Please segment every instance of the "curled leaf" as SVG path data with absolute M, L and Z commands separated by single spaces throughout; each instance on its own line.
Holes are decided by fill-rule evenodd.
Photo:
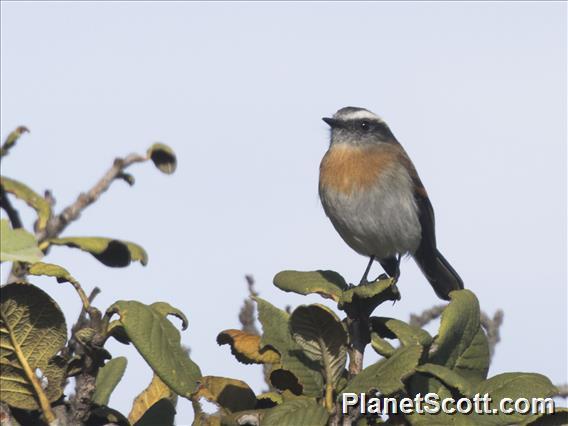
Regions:
M 4 177 L 0 177 L 0 184 L 6 192 L 12 194 L 23 201 L 37 212 L 38 217 L 37 228 L 39 231 L 44 230 L 51 215 L 51 208 L 49 203 L 45 199 L 30 188 L 21 182 Z
M 388 358 L 393 355 L 396 350 L 392 345 L 375 332 L 371 332 L 371 345 L 375 352 L 383 357 Z
M 102 263 L 110 267 L 122 267 L 127 266 L 133 261 L 140 261 L 141 265 L 146 265 L 148 261 L 148 256 L 144 249 L 140 246 L 132 242 L 100 237 L 69 237 L 65 238 L 58 238 L 47 240 L 50 245 L 66 246 L 74 248 L 78 248 L 91 254 Z
M 260 409 L 267 408 L 271 408 L 282 403 L 283 403 L 283 399 L 282 394 L 275 392 L 266 392 L 260 394 L 256 396 L 257 400 L 256 408 Z
M 131 424 L 134 424 L 145 415 L 147 411 L 159 401 L 163 399 L 168 399 L 174 406 L 178 397 L 172 391 L 155 373 L 151 382 L 146 389 L 135 398 L 128 418 Z
M 158 401 L 151 406 L 136 423 L 133 423 L 133 426 L 173 426 L 175 425 L 174 421 L 176 413 L 175 406 L 170 399 L 164 398 Z
M 338 303 L 338 307 L 343 310 L 349 315 L 370 315 L 378 305 L 388 300 L 396 301 L 400 299 L 400 295 L 396 286 L 396 281 L 390 278 L 386 279 L 380 280 L 371 283 L 359 285 L 351 288 L 343 292 L 341 298 Z
M 335 313 L 325 306 L 317 304 L 300 306 L 294 310 L 290 318 L 290 330 L 294 339 L 309 359 L 319 362 L 322 367 L 322 371 L 327 383 L 335 388 L 344 371 L 347 357 L 347 332 Z
M 459 374 L 472 383 L 476 383 L 486 378 L 489 366 L 489 349 L 487 339 L 480 323 L 480 312 L 479 303 L 475 295 L 469 290 L 452 291 L 450 295 L 451 300 L 442 313 L 440 325 L 438 334 L 434 340 L 433 345 L 436 349 L 429 358 L 429 362 L 440 365 L 444 365 Z
M 14 146 L 19 138 L 25 133 L 29 133 L 29 129 L 24 126 L 20 126 L 10 133 L 3 144 L 0 149 L 0 157 L 3 157 L 7 155 L 9 150 Z
M 342 294 L 348 287 L 343 277 L 334 271 L 325 271 L 320 270 L 311 272 L 291 271 L 283 271 L 278 273 L 273 280 L 274 285 L 284 291 L 288 292 L 292 292 L 304 295 L 316 293 L 325 298 L 331 299 L 337 302 L 341 299 Z
M 155 302 L 150 305 L 150 307 L 161 314 L 165 317 L 172 315 L 176 317 L 182 321 L 182 330 L 186 330 L 188 326 L 188 320 L 184 313 L 180 310 L 172 306 L 166 302 Z
M 217 404 L 230 412 L 236 412 L 255 408 L 256 404 L 256 397 L 254 393 L 246 383 L 240 380 L 232 379 L 223 377 L 209 376 L 205 376 L 199 379 L 200 384 L 195 396 L 196 399 L 203 397 Z
M 55 277 L 59 283 L 68 282 L 76 282 L 76 281 L 67 270 L 59 265 L 41 262 L 36 262 L 30 266 L 27 273 L 30 275 L 41 276 L 46 276 Z
M 148 150 L 147 154 L 148 156 L 159 170 L 166 174 L 173 174 L 177 166 L 177 161 L 176 156 L 173 150 L 168 146 L 162 143 L 154 143 Z
M 320 396 L 323 388 L 323 378 L 321 374 L 321 366 L 318 362 L 311 360 L 303 353 L 302 349 L 291 336 L 289 325 L 289 315 L 284 311 L 278 308 L 257 296 L 253 298 L 257 303 L 259 321 L 264 329 L 260 344 L 262 351 L 267 346 L 275 350 L 280 354 L 281 374 L 274 371 L 270 374 L 271 379 L 283 376 L 290 380 L 272 381 L 273 385 L 282 390 L 293 388 L 291 387 L 280 387 L 282 383 L 291 385 L 296 392 L 299 388 L 301 394 L 308 396 Z M 289 377 L 289 375 L 293 375 L 293 379 Z M 297 386 L 293 386 L 294 380 Z
M 429 346 L 432 341 L 432 337 L 424 330 L 418 327 L 412 326 L 402 321 L 396 319 L 384 317 L 371 317 L 370 321 L 371 329 L 383 338 L 398 339 L 402 345 L 408 345 L 419 344 L 423 346 Z
M 240 330 L 232 329 L 222 331 L 217 337 L 217 344 L 222 345 L 226 344 L 230 345 L 232 354 L 241 362 L 245 364 L 250 364 L 254 363 L 263 364 L 277 364 L 280 360 L 280 355 L 275 351 L 267 347 L 260 349 L 260 336 L 251 334 Z

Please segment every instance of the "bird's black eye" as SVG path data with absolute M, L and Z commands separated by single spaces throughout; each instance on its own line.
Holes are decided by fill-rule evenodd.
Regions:
M 364 120 L 360 122 L 360 128 L 365 131 L 368 131 L 370 127 L 370 123 L 368 121 Z

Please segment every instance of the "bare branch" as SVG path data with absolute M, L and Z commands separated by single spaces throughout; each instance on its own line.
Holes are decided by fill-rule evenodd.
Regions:
M 500 336 L 499 331 L 501 325 L 502 325 L 504 314 L 502 310 L 497 310 L 494 315 L 492 320 L 488 315 L 481 311 L 481 323 L 485 330 L 486 330 L 489 347 L 490 354 L 490 358 L 494 356 L 495 347 L 500 340 Z
M 424 311 L 419 315 L 411 314 L 409 322 L 409 325 L 422 328 L 423 327 L 430 322 L 438 318 L 442 313 L 446 305 L 438 305 Z
M 257 296 L 258 294 L 254 288 L 254 279 L 252 275 L 246 275 L 245 278 L 247 282 L 249 294 L 248 298 L 244 300 L 243 305 L 239 313 L 239 320 L 242 326 L 241 329 L 246 332 L 253 334 L 258 335 L 260 334 L 255 322 L 255 316 L 256 308 L 254 303 L 251 298 L 253 296 Z
M 568 384 L 564 383 L 566 384 L 558 385 L 556 385 L 558 392 L 555 396 L 561 397 L 564 398 L 568 398 Z
M 95 185 L 89 191 L 80 194 L 74 203 L 64 209 L 61 213 L 50 219 L 45 231 L 43 231 L 37 236 L 39 241 L 41 242 L 47 239 L 56 237 L 72 222 L 78 219 L 82 211 L 98 200 L 101 195 L 108 190 L 112 183 L 118 178 L 124 177 L 124 170 L 133 164 L 147 161 L 148 157 L 137 154 L 131 154 L 123 158 L 119 158 L 115 159 L 113 165 Z

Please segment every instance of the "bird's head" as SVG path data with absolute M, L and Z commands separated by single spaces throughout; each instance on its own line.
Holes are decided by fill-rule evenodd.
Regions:
M 384 143 L 392 143 L 396 141 L 387 124 L 377 115 L 367 109 L 355 107 L 344 107 L 337 111 L 331 118 L 325 117 L 323 119 L 331 128 L 331 144 L 349 144 L 357 146 L 374 145 Z

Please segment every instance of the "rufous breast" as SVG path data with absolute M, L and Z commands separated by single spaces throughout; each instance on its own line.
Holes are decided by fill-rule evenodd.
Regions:
M 366 190 L 375 185 L 382 174 L 391 170 L 397 160 L 398 151 L 389 146 L 379 146 L 359 147 L 345 144 L 332 145 L 323 158 L 320 167 L 320 189 L 329 190 L 348 195 L 358 191 Z

